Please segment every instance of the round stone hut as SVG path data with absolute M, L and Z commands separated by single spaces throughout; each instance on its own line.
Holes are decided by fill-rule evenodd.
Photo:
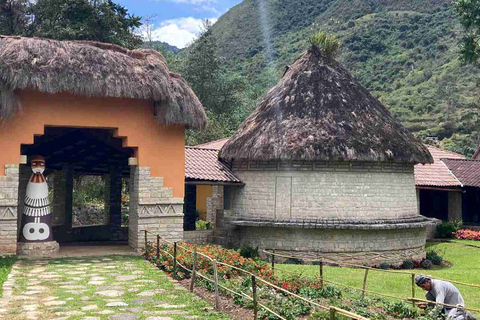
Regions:
M 157 51 L 144 49 L 130 50 L 110 44 L 87 41 L 59 41 L 35 38 L 0 37 L 0 254 L 30 253 L 41 254 L 52 250 L 52 245 L 43 248 L 38 242 L 21 245 L 20 230 L 22 216 L 29 201 L 26 192 L 36 155 L 42 156 L 43 173 L 53 193 L 50 209 L 44 211 L 51 214 L 53 240 L 59 243 L 80 242 L 100 243 L 105 241 L 126 242 L 135 250 L 143 249 L 144 242 L 144 230 L 150 231 L 148 240 L 154 241 L 158 233 L 164 238 L 176 241 L 183 238 L 183 213 L 185 170 L 185 129 L 202 129 L 208 124 L 203 106 L 186 82 L 177 74 L 170 72 L 163 56 Z M 77 176 L 101 176 L 104 183 L 104 222 L 100 225 L 74 226 L 72 220 L 73 185 Z M 122 222 L 122 197 L 129 198 L 129 219 Z M 129 196 L 121 193 L 123 185 L 128 185 Z
M 418 163 L 432 163 L 432 158 L 428 150 L 391 115 L 382 104 L 360 85 L 340 63 L 325 59 L 315 46 L 301 55 L 295 63 L 288 67 L 279 83 L 266 94 L 255 110 L 241 125 L 239 129 L 220 151 L 219 157 L 232 165 L 234 173 L 246 184 L 242 187 L 230 187 L 226 193 L 226 212 L 223 225 L 228 227 L 232 241 L 301 257 L 314 258 L 322 257 L 329 261 L 346 261 L 374 264 L 384 262 L 396 264 L 407 258 L 418 259 L 424 257 L 425 229 L 429 221 L 418 213 L 414 176 L 414 165 Z

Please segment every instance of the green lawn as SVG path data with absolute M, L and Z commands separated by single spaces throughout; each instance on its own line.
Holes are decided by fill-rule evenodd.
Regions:
M 474 284 L 480 284 L 480 249 L 461 245 L 457 243 L 436 243 L 434 244 L 427 244 L 427 249 L 433 249 L 443 255 L 444 259 L 452 263 L 452 267 L 445 267 L 428 270 L 416 269 L 410 271 L 419 274 L 428 274 L 440 278 L 447 279 Z M 404 274 L 395 274 L 378 271 L 370 270 L 368 276 L 367 290 L 373 291 L 399 297 L 411 297 L 411 276 Z M 327 267 L 324 267 L 324 275 L 325 279 L 358 288 L 362 287 L 365 270 L 334 267 Z M 311 265 L 276 264 L 275 269 L 276 275 L 289 275 L 289 273 L 279 271 L 283 269 L 309 275 L 319 276 L 319 266 Z M 480 309 L 480 288 L 474 288 L 462 285 L 457 285 L 465 300 L 467 307 L 471 307 Z M 425 295 L 421 289 L 416 287 L 415 297 L 424 299 Z M 470 243 L 469 241 L 461 240 L 457 240 L 458 242 Z
M 3 293 L 3 284 L 7 279 L 9 273 L 10 273 L 12 265 L 13 265 L 17 258 L 13 257 L 0 257 L 0 297 L 2 297 Z

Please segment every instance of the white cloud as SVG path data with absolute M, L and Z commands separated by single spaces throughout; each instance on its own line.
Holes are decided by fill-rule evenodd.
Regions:
M 198 19 L 191 17 L 183 17 L 175 19 L 166 20 L 161 23 L 159 27 L 153 30 L 152 35 L 153 40 L 161 41 L 166 42 L 179 48 L 184 48 L 193 41 L 201 30 L 202 23 L 202 19 Z M 213 18 L 209 19 L 213 24 L 219 19 Z M 175 0 L 178 1 L 204 1 L 202 0 Z

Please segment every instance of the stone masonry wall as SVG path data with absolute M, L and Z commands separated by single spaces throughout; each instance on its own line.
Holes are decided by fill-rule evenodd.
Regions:
M 19 183 L 19 165 L 12 165 L 5 165 L 5 175 L 0 177 L 0 255 L 12 255 L 16 254 L 17 247 L 18 211 Z
M 409 218 L 418 216 L 417 201 L 414 180 L 413 165 L 354 163 L 300 162 L 296 163 L 264 162 L 244 163 L 234 163 L 234 172 L 246 185 L 242 188 L 232 189 L 230 201 L 234 215 L 253 219 L 284 220 L 347 219 L 364 220 Z
M 173 189 L 164 186 L 163 178 L 150 176 L 150 167 L 140 167 L 132 166 L 130 170 L 130 203 L 129 226 L 129 245 L 133 248 L 140 251 L 144 248 L 145 230 L 149 231 L 148 237 L 148 241 L 155 243 L 157 233 L 163 238 L 172 241 L 178 241 L 183 239 L 183 198 L 177 198 L 173 197 Z
M 462 214 L 462 193 L 460 192 L 448 192 L 448 219 L 451 220 L 461 220 L 463 219 Z
M 184 231 L 183 234 L 183 240 L 188 243 L 197 244 L 201 245 L 204 244 L 208 244 L 210 239 L 213 234 L 214 230 L 198 230 L 194 231 Z
M 376 265 L 385 262 L 398 265 L 406 259 L 410 258 L 417 260 L 425 258 L 425 229 L 378 230 L 373 232 L 366 230 L 327 230 L 284 228 L 241 227 L 237 232 L 238 244 L 243 245 L 259 246 L 259 249 L 276 249 L 276 253 L 311 258 L 322 257 L 328 261 L 335 262 L 349 262 L 361 264 Z
M 212 227 L 216 226 L 215 225 L 216 219 L 216 214 L 217 210 L 219 210 L 223 209 L 224 205 L 224 186 L 220 185 L 212 185 L 212 196 L 207 198 L 207 202 L 206 207 L 207 205 L 207 210 L 206 221 L 211 223 Z

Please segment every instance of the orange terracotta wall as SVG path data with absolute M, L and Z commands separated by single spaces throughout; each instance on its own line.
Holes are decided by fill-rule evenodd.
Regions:
M 153 107 L 151 101 L 132 99 L 100 98 L 88 98 L 65 93 L 52 95 L 31 91 L 18 91 L 21 104 L 20 109 L 11 120 L 0 126 L 0 175 L 4 175 L 5 164 L 19 164 L 21 144 L 32 144 L 34 135 L 43 135 L 45 126 L 56 126 L 118 129 L 115 134 L 120 137 L 125 137 L 124 142 L 126 147 L 137 148 L 138 166 L 150 166 L 152 176 L 163 177 L 165 186 L 173 188 L 174 197 L 184 197 L 184 167 L 185 163 L 184 144 L 185 130 L 183 126 L 164 126 L 157 124 L 153 116 Z

